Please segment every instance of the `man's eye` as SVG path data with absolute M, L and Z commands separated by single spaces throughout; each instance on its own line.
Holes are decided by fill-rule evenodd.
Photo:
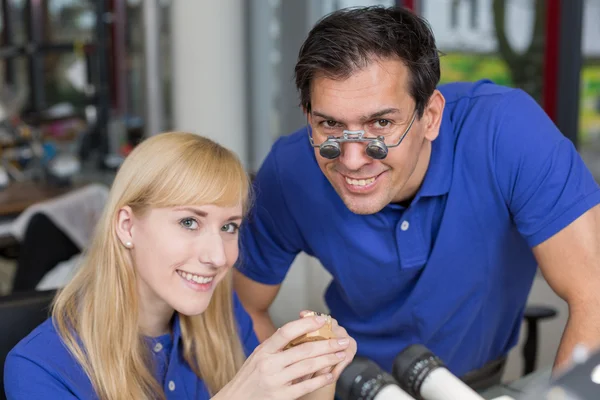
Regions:
M 185 228 L 187 229 L 194 230 L 198 228 L 198 223 L 195 219 L 191 218 L 185 218 L 180 221 L 180 225 Z
M 221 229 L 223 232 L 232 233 L 236 233 L 239 229 L 239 225 L 235 223 L 231 222 L 233 223 L 229 223 L 223 226 Z
M 376 121 L 375 122 L 375 127 L 378 128 L 384 128 L 389 126 L 390 125 L 390 121 L 385 119 L 380 119 Z
M 324 121 L 325 126 L 329 128 L 333 128 L 337 126 L 337 122 L 332 120 L 326 120 L 328 121 Z

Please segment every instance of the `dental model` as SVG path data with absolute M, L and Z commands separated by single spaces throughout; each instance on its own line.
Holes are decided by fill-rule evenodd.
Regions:
M 324 314 L 316 312 L 311 312 L 304 314 L 304 318 L 317 315 L 327 316 L 327 321 L 322 327 L 315 331 L 308 333 L 297 338 L 288 343 L 284 349 L 285 350 L 292 347 L 308 342 L 331 339 L 336 337 L 335 336 L 332 330 L 332 325 L 331 316 Z

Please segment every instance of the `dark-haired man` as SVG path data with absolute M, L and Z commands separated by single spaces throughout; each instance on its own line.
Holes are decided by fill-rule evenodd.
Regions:
M 538 265 L 553 290 L 569 303 L 569 319 L 555 363 L 563 364 L 576 342 L 596 346 L 600 341 L 600 190 L 570 141 L 560 133 L 538 104 L 521 90 L 497 86 L 490 82 L 458 83 L 437 87 L 440 76 L 438 53 L 432 32 L 425 20 L 404 9 L 374 7 L 338 11 L 321 20 L 310 32 L 299 53 L 295 74 L 308 125 L 276 142 L 256 177 L 257 200 L 251 217 L 241 234 L 243 259 L 235 278 L 237 291 L 254 321 L 258 336 L 265 339 L 275 329 L 267 313 L 295 256 L 301 251 L 317 257 L 334 278 L 324 297 L 332 314 L 358 343 L 358 354 L 370 358 L 389 371 L 395 356 L 410 343 L 423 343 L 444 360 L 455 374 L 462 376 L 506 355 L 517 340 L 523 310 Z

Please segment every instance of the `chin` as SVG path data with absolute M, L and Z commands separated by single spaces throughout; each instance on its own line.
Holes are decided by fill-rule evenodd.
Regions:
M 177 306 L 173 307 L 179 314 L 192 317 L 193 316 L 200 315 L 206 311 L 210 302 L 210 298 L 205 299 L 207 300 L 201 299 L 203 300 L 189 301 L 190 300 L 178 302 Z
M 355 214 L 362 215 L 367 215 L 374 214 L 380 211 L 390 203 L 380 199 L 375 196 L 372 196 L 357 198 L 354 196 L 345 194 L 347 195 L 341 195 L 342 200 L 350 211 Z
M 365 204 L 363 205 L 350 204 L 346 203 L 347 206 L 350 211 L 355 214 L 360 215 L 369 215 L 374 214 L 382 210 L 384 208 L 382 207 L 378 207 L 372 204 L 368 205 Z

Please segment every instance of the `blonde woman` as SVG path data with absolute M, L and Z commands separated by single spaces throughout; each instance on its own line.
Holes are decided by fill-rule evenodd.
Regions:
M 232 152 L 205 138 L 193 134 L 173 132 L 159 135 L 142 142 L 127 158 L 117 174 L 105 208 L 81 269 L 56 298 L 51 318 L 37 328 L 11 351 L 5 363 L 5 389 L 8 399 L 212 399 L 216 400 L 333 399 L 334 382 L 356 353 L 356 345 L 343 328 L 334 323 L 338 340 L 308 343 L 283 351 L 288 342 L 323 325 L 321 318 L 309 317 L 290 322 L 259 346 L 249 317 L 232 291 L 229 271 L 238 257 L 238 230 L 248 206 L 249 182 L 241 163 Z

